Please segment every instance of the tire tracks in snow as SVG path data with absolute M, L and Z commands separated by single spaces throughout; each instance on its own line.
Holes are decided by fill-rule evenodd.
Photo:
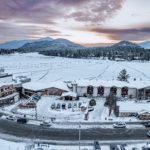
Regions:
M 47 70 L 47 72 L 41 77 L 36 81 L 38 81 L 42 79 L 48 75 L 49 74 L 49 70 Z
M 107 65 L 103 70 L 101 73 L 94 77 L 85 78 L 91 80 L 92 80 L 102 77 L 102 76 L 114 63 Z
M 139 70 L 132 67 L 125 65 L 121 65 L 124 66 L 133 70 L 141 74 L 150 81 L 150 77 L 148 76 L 143 72 Z

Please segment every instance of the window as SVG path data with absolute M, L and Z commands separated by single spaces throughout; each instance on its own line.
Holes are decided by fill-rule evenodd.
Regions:
M 91 94 L 89 95 L 93 94 L 93 86 L 88 86 L 87 89 L 87 94 Z
M 98 94 L 101 96 L 105 95 L 104 94 L 104 88 L 105 87 L 102 86 L 98 87 Z
M 115 87 L 111 87 L 110 90 L 110 94 L 115 95 L 117 94 L 117 88 Z
M 128 95 L 128 87 L 123 87 L 121 90 L 121 94 L 123 97 L 127 95 Z

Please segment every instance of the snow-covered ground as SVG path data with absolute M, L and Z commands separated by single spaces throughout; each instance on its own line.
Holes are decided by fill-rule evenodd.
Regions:
M 75 59 L 67 58 L 55 57 L 51 57 L 40 55 L 36 53 L 28 53 L 26 54 L 20 54 L 6 55 L 0 56 L 0 67 L 4 67 L 6 70 L 6 72 L 12 73 L 16 76 L 23 75 L 27 75 L 31 77 L 33 82 L 34 81 L 43 81 L 47 82 L 59 80 L 66 81 L 71 81 L 77 79 L 90 79 L 90 80 L 94 79 L 111 80 L 116 79 L 120 71 L 125 68 L 126 69 L 130 76 L 130 80 L 133 80 L 135 78 L 138 80 L 150 81 L 150 72 L 149 70 L 150 62 L 126 62 L 128 61 L 120 62 L 106 60 L 86 59 Z
M 126 62 L 128 61 L 120 62 L 106 60 L 90 59 L 73 59 L 69 58 L 53 57 L 45 56 L 35 53 L 19 54 L 17 53 L 12 55 L 6 55 L 0 56 L 0 67 L 4 67 L 8 73 L 11 73 L 15 76 L 26 75 L 32 78 L 32 81 L 41 81 L 48 82 L 60 80 L 63 81 L 72 81 L 78 79 L 88 79 L 92 80 L 93 79 L 112 80 L 116 79 L 120 71 L 124 68 L 126 69 L 130 76 L 130 80 L 136 79 L 150 82 L 150 72 L 149 70 L 150 62 Z M 42 118 L 45 119 L 51 117 L 56 118 L 57 121 L 84 121 L 85 112 L 82 112 L 78 109 L 52 110 L 50 106 L 54 103 L 56 104 L 60 103 L 61 105 L 65 102 L 68 107 L 68 103 L 79 105 L 79 101 L 67 102 L 60 100 L 56 100 L 56 97 L 43 97 L 37 104 L 37 114 L 40 119 Z M 133 118 L 118 118 L 114 116 L 108 117 L 108 109 L 104 105 L 104 99 L 99 99 L 96 106 L 94 107 L 94 111 L 90 112 L 88 122 L 109 121 L 113 118 L 113 121 L 128 121 L 130 120 L 133 121 L 137 119 Z M 28 114 L 34 116 L 35 116 L 35 109 L 24 110 L 18 109 L 17 112 L 24 114 Z M 6 111 L 15 110 L 16 104 L 5 108 Z M 126 102 L 119 102 L 119 105 L 124 106 L 131 106 L 133 109 L 133 105 L 130 105 Z M 142 104 L 143 107 L 149 107 L 149 104 Z M 90 101 L 87 97 L 85 100 L 79 100 L 82 101 Z M 135 109 L 135 105 L 139 105 L 135 103 L 134 107 Z M 134 102 L 129 102 L 132 103 Z
M 55 122 L 87 122 L 85 119 L 85 114 L 87 113 L 87 109 L 86 111 L 81 111 L 80 107 L 79 109 L 79 104 L 88 106 L 88 104 L 90 100 L 90 98 L 83 98 L 83 97 L 78 100 L 74 101 L 69 101 L 59 100 L 59 97 L 57 96 L 43 96 L 37 103 L 37 109 L 18 109 L 20 108 L 16 107 L 16 104 L 3 108 L 3 110 L 8 111 L 16 110 L 15 111 L 15 112 L 23 115 L 27 115 L 33 116 L 33 120 L 35 118 L 36 110 L 37 110 L 38 121 L 39 120 L 43 120 L 48 119 L 55 118 Z M 89 111 L 89 115 L 88 122 L 95 122 L 102 121 L 108 114 L 107 108 L 105 107 L 104 106 L 105 99 L 101 98 L 97 98 L 96 101 L 96 106 L 93 106 L 94 110 L 90 112 Z M 59 103 L 61 108 L 59 109 L 52 109 L 51 107 L 54 103 L 56 107 Z M 62 105 L 65 105 L 65 109 L 62 108 Z M 68 108 L 69 105 L 71 105 L 71 108 Z
M 140 113 L 142 111 L 147 111 L 147 113 L 150 109 L 150 102 L 144 101 L 136 101 L 138 102 L 134 101 L 118 101 L 117 104 L 118 105 L 121 112 L 135 112 Z
M 89 112 L 89 115 L 88 120 L 85 120 L 85 115 L 88 111 L 81 111 L 80 107 L 79 109 L 79 104 L 88 106 L 88 104 L 90 100 L 90 98 L 84 97 L 80 97 L 80 99 L 75 101 L 68 101 L 60 100 L 58 96 L 43 96 L 37 103 L 37 109 L 20 109 L 20 108 L 16 106 L 21 102 L 18 102 L 12 105 L 4 107 L 5 108 L 0 109 L 1 112 L 4 112 L 9 115 L 10 114 L 23 117 L 25 114 L 27 118 L 34 119 L 36 119 L 35 117 L 37 112 L 37 118 L 39 120 L 51 120 L 51 118 L 55 118 L 54 122 L 58 124 L 60 123 L 60 125 L 53 125 L 57 128 L 74 128 L 78 127 L 76 123 L 76 125 L 73 125 L 65 124 L 69 126 L 62 125 L 62 123 L 73 122 L 77 122 L 92 123 L 97 122 L 95 123 L 106 122 L 115 122 L 119 121 L 128 122 L 136 122 L 138 121 L 136 117 L 117 117 L 112 113 L 110 117 L 109 116 L 109 112 L 108 108 L 104 106 L 105 100 L 104 98 L 96 98 L 96 106 L 93 106 L 94 110 Z M 125 111 L 133 112 L 131 111 L 139 112 L 145 110 L 149 110 L 150 106 L 150 104 L 145 101 L 139 102 L 131 101 L 125 100 L 127 101 L 118 101 L 117 103 L 120 107 L 121 111 Z M 54 104 L 55 104 L 55 108 L 59 103 L 61 108 L 59 109 L 53 109 L 50 107 Z M 29 124 L 35 124 L 39 126 L 40 122 L 33 121 L 29 121 Z M 83 128 L 91 128 L 100 127 L 99 125 L 94 126 L 90 125 L 92 126 L 83 126 Z M 101 126 L 102 129 L 103 128 L 112 128 L 112 126 L 107 126 Z M 142 126 L 137 126 L 129 125 L 132 127 L 140 127 Z M 62 105 L 65 105 L 65 109 L 62 108 Z M 71 105 L 71 108 L 68 108 L 69 105 Z M 16 113 L 11 113 L 14 112 Z
M 25 143 L 13 142 L 0 139 L 0 150 L 24 150 L 25 148 L 26 143 L 25 145 Z
M 150 82 L 150 72 L 149 68 L 150 66 L 150 62 L 127 62 L 129 61 L 119 62 L 106 60 L 94 59 L 76 59 L 56 57 L 51 57 L 40 55 L 36 53 L 19 54 L 17 53 L 12 55 L 0 55 L 0 67 L 4 67 L 6 72 L 11 73 L 15 76 L 26 75 L 31 77 L 32 81 L 41 81 L 48 82 L 61 80 L 62 81 L 71 81 L 79 79 L 87 79 L 91 80 L 95 79 L 108 80 L 116 80 L 119 73 L 122 69 L 126 69 L 131 78 L 128 80 L 134 80 L 135 79 L 141 81 Z M 44 97 L 37 103 L 37 113 L 39 118 L 45 117 L 44 119 L 51 117 L 55 117 L 57 121 L 63 121 L 61 122 L 69 121 L 73 122 L 74 121 L 85 121 L 84 118 L 85 112 L 81 112 L 79 109 L 54 110 L 51 109 L 51 104 L 54 103 L 54 97 Z M 133 121 L 137 119 L 133 118 L 119 118 L 112 116 L 108 119 L 108 109 L 104 105 L 104 99 L 98 99 L 97 104 L 93 109 L 95 110 L 89 113 L 89 122 L 105 121 L 109 121 L 109 119 L 113 118 L 113 121 L 128 121 L 130 120 Z M 21 143 L 11 142 L 3 140 L 0 140 L 0 150 L 24 150 L 26 145 L 25 143 Z M 78 150 L 78 146 L 69 146 L 71 147 L 53 145 L 50 149 L 61 150 Z M 20 113 L 24 114 L 35 115 L 35 109 L 28 110 L 16 110 Z M 141 149 L 142 146 L 147 145 L 144 143 L 142 144 L 133 144 L 127 146 L 127 150 L 131 150 L 133 146 L 134 147 L 138 147 Z M 126 102 L 119 102 L 120 105 L 128 107 L 136 107 L 130 104 L 134 102 L 124 103 Z M 13 105 L 5 108 L 5 111 L 10 111 L 16 109 L 17 104 Z M 134 126 L 127 126 L 127 128 L 142 128 L 143 126 L 136 125 L 138 126 L 132 125 Z M 82 149 L 92 150 L 94 147 L 82 147 Z M 63 104 L 65 101 L 56 100 L 55 103 L 59 103 Z M 106 147 L 102 147 L 102 150 L 109 150 L 109 146 L 104 146 Z M 77 126 L 70 125 L 66 128 L 77 128 Z M 108 128 L 112 128 L 112 125 L 104 126 L 100 127 Z M 34 124 L 38 124 L 38 122 L 31 121 L 28 123 Z M 73 106 L 76 102 L 78 106 L 79 101 L 73 101 Z M 149 108 L 149 106 L 145 103 L 139 106 L 147 105 L 146 107 Z M 63 126 L 56 125 L 54 126 L 60 128 Z M 86 101 L 84 99 L 80 101 Z M 84 128 L 88 128 L 86 125 Z M 43 150 L 49 150 L 48 148 Z M 66 127 L 63 125 L 64 129 Z
M 78 144 L 74 145 L 64 145 L 60 144 L 60 145 L 47 144 L 41 143 L 35 144 L 31 142 L 27 144 L 28 143 L 18 142 L 14 142 L 0 139 L 0 150 L 79 150 L 79 146 Z M 129 143 L 125 146 L 126 150 L 132 150 L 132 148 L 138 148 L 138 150 L 142 150 L 142 147 L 146 147 L 150 148 L 150 144 L 146 142 L 138 142 L 134 141 Z M 108 144 L 104 144 L 101 142 L 100 141 L 101 149 L 102 150 L 110 150 L 110 145 Z M 86 146 L 81 145 L 80 148 L 80 150 L 93 150 L 93 146 L 92 145 Z M 119 148 L 121 144 L 121 142 L 120 140 L 118 144 L 114 144 Z M 111 143 L 111 141 L 108 142 Z

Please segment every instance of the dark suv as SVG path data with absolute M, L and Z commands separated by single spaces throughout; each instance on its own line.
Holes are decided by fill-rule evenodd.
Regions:
M 100 145 L 98 141 L 94 141 L 94 150 L 101 150 L 101 149 Z
M 25 118 L 17 118 L 17 123 L 27 124 L 25 123 L 27 123 L 27 119 Z

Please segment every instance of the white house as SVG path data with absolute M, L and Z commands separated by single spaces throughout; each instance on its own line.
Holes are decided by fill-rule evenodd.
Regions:
M 67 92 L 62 93 L 61 98 L 61 99 L 66 100 L 76 100 L 77 98 L 77 93 L 75 93 L 71 91 Z
M 141 89 L 149 88 L 146 91 L 147 91 L 146 95 L 150 94 L 150 87 L 148 88 L 148 85 L 149 84 L 138 81 L 134 81 L 127 83 L 129 82 L 123 82 L 115 80 L 110 81 L 94 80 L 77 80 L 73 82 L 72 81 L 72 86 L 73 92 L 76 92 L 78 96 L 83 96 L 100 97 L 104 97 L 108 96 L 111 93 L 115 95 L 119 98 L 124 97 L 134 98 L 138 98 L 139 94 L 139 92 Z

